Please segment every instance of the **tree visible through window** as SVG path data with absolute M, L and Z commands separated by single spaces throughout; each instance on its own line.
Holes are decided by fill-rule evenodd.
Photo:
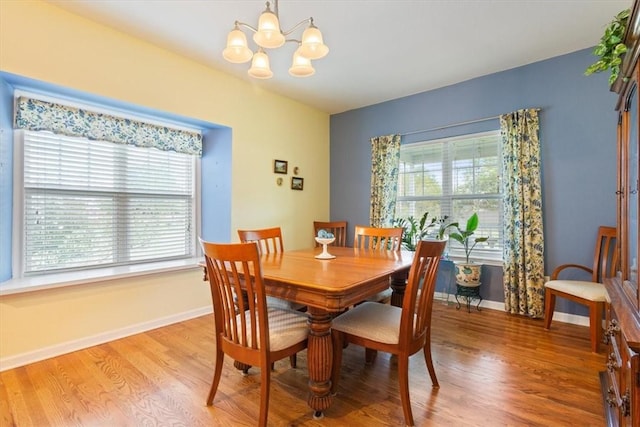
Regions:
M 405 144 L 401 146 L 396 217 L 421 217 L 424 212 L 429 212 L 430 217 L 448 216 L 450 221 L 459 222 L 462 228 L 472 213 L 477 212 L 481 223 L 475 235 L 491 237 L 487 243 L 479 244 L 473 254 L 478 258 L 500 260 L 502 255 L 502 212 L 500 131 L 493 131 L 444 139 Z M 449 243 L 449 253 L 454 256 L 462 254 L 462 249 L 454 240 Z

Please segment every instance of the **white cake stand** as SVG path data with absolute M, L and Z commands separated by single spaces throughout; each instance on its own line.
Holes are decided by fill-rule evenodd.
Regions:
M 329 238 L 325 238 L 315 237 L 315 240 L 319 243 L 323 245 L 323 249 L 321 253 L 315 256 L 316 259 L 331 259 L 335 258 L 335 255 L 330 254 L 327 249 L 327 245 L 330 244 L 335 241 L 335 237 Z

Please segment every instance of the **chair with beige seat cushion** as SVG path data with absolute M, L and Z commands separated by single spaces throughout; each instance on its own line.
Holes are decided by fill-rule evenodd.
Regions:
M 406 425 L 414 425 L 410 402 L 408 382 L 409 357 L 422 349 L 433 387 L 439 387 L 433 364 L 431 353 L 431 317 L 435 287 L 440 258 L 447 242 L 441 241 L 419 241 L 409 274 L 402 308 L 373 302 L 366 302 L 359 305 L 334 319 L 332 325 L 333 356 L 332 393 L 337 391 L 340 374 L 343 346 L 349 342 L 369 349 L 391 353 L 397 356 L 398 366 L 399 389 Z M 422 292 L 418 293 L 418 289 L 422 281 Z
M 261 376 L 260 402 L 258 425 L 267 426 L 271 367 L 276 360 L 293 356 L 307 347 L 308 328 L 306 315 L 299 312 L 272 307 L 267 307 L 259 254 L 256 243 L 217 244 L 201 241 L 205 257 L 213 304 L 215 335 L 215 360 L 213 380 L 207 400 L 207 405 L 212 405 L 219 385 L 225 354 L 245 365 L 247 371 L 252 366 L 260 367 Z M 237 300 L 234 296 L 245 291 L 246 299 Z
M 380 227 L 373 227 L 360 225 L 356 225 L 354 231 L 354 240 L 353 247 L 356 248 L 372 250 L 383 250 L 400 251 L 402 243 L 402 236 L 404 229 L 400 227 L 392 227 L 388 228 Z M 386 303 L 391 300 L 392 291 L 391 287 L 367 299 L 367 301 L 372 301 Z
M 347 221 L 330 221 L 326 222 L 322 221 L 314 221 L 314 237 L 318 236 L 318 232 L 321 230 L 324 230 L 333 234 L 336 239 L 330 245 L 334 246 L 345 247 L 347 246 L 346 237 L 347 225 Z M 321 246 L 318 242 L 314 240 L 315 246 Z
M 551 324 L 555 306 L 556 297 L 561 297 L 589 307 L 590 338 L 592 351 L 598 353 L 598 346 L 602 339 L 602 320 L 605 304 L 609 298 L 603 283 L 604 278 L 613 277 L 618 265 L 618 253 L 616 243 L 616 227 L 600 226 L 598 231 L 592 268 L 577 264 L 563 264 L 554 270 L 549 281 L 545 283 L 545 318 L 544 325 L 545 329 L 549 329 Z M 582 270 L 591 274 L 591 281 L 573 280 L 564 280 L 559 278 L 560 272 L 570 268 L 574 268 Z

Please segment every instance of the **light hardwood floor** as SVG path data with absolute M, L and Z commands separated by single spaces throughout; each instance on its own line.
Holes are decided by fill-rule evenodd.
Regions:
M 247 377 L 235 370 L 228 358 L 213 408 L 204 406 L 211 380 L 213 347 L 211 315 L 195 319 L 0 373 L 0 426 L 254 426 L 258 415 L 259 375 L 254 368 Z M 605 423 L 597 373 L 603 368 L 605 355 L 590 353 L 588 328 L 555 322 L 550 331 L 544 331 L 542 322 L 486 309 L 470 312 L 436 300 L 433 316 L 433 358 L 441 389 L 432 389 L 422 354 L 417 352 L 410 360 L 410 393 L 416 426 L 599 426 Z M 306 402 L 307 390 L 306 351 L 298 355 L 298 369 L 291 369 L 288 360 L 278 362 L 272 375 L 269 424 L 275 426 L 403 426 L 403 416 L 399 398 L 395 359 L 381 352 L 372 366 L 364 365 L 364 349 L 352 345 L 345 350 L 339 392 L 322 420 L 314 420 Z

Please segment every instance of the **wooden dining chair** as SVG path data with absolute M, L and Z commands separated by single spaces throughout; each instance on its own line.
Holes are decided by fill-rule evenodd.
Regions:
M 602 340 L 602 320 L 605 304 L 608 298 L 606 290 L 603 284 L 604 279 L 615 275 L 618 264 L 618 252 L 616 242 L 616 227 L 599 226 L 594 252 L 593 266 L 589 267 L 577 264 L 562 264 L 553 271 L 549 281 L 545 283 L 545 314 L 544 329 L 550 329 L 555 307 L 556 297 L 561 297 L 589 307 L 589 317 L 591 348 L 593 352 L 598 352 L 598 347 Z M 591 281 L 565 280 L 559 279 L 560 272 L 570 268 L 576 268 L 591 274 Z
M 360 225 L 356 225 L 354 231 L 354 240 L 353 247 L 361 249 L 401 251 L 403 230 L 403 227 L 392 227 L 388 228 L 380 227 L 373 227 Z M 372 301 L 384 303 L 390 302 L 392 294 L 392 289 L 388 288 L 371 297 L 367 298 L 367 301 Z
M 353 247 L 363 249 L 386 250 L 391 250 L 400 251 L 402 243 L 402 236 L 404 229 L 401 227 L 392 227 L 388 228 L 380 227 L 373 227 L 360 225 L 356 225 L 354 232 L 354 240 Z
M 211 406 L 219 385 L 225 354 L 249 367 L 255 366 L 260 368 L 261 380 L 259 415 L 259 426 L 266 426 L 269 406 L 270 372 L 274 362 L 283 358 L 294 355 L 306 348 L 308 335 L 307 316 L 301 313 L 267 306 L 258 248 L 255 243 L 218 244 L 201 241 L 205 257 L 212 296 L 215 332 L 215 360 L 213 380 L 207 400 L 207 405 Z M 243 291 L 247 293 L 247 300 L 235 300 L 234 296 Z
M 318 236 L 318 231 L 323 229 L 333 234 L 335 238 L 334 242 L 329 245 L 333 246 L 346 247 L 347 239 L 347 221 L 331 221 L 327 222 L 319 221 L 314 221 L 314 237 Z M 319 243 L 314 240 L 315 246 L 321 246 Z
M 247 230 L 238 230 L 238 235 L 241 242 L 254 242 L 258 245 L 259 253 L 264 254 L 280 253 L 284 252 L 284 246 L 282 234 L 280 226 L 271 228 Z M 304 311 L 307 306 L 272 296 L 267 296 L 267 305 L 272 306 L 300 311 Z
M 241 242 L 257 242 L 259 247 L 260 254 L 281 253 L 285 250 L 284 249 L 282 234 L 280 226 L 271 228 L 248 230 L 238 230 L 238 235 Z
M 438 268 L 441 255 L 446 245 L 446 241 L 419 241 L 409 274 L 402 308 L 389 305 L 370 302 L 363 303 L 335 318 L 332 324 L 333 360 L 332 383 L 332 394 L 337 392 L 341 366 L 343 348 L 345 344 L 352 343 L 366 348 L 390 353 L 397 356 L 398 364 L 399 389 L 406 425 L 413 426 L 414 422 L 411 409 L 408 382 L 409 357 L 422 349 L 433 387 L 439 387 L 431 355 L 431 315 Z M 420 285 L 422 290 L 418 292 Z

